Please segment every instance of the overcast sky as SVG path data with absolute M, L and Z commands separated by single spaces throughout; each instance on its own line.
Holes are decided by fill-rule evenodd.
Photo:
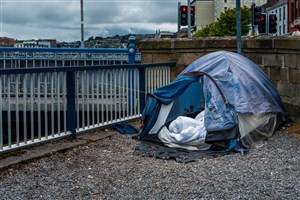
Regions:
M 84 0 L 85 40 L 92 36 L 100 36 L 105 37 L 118 34 L 122 35 L 130 33 L 134 34 L 141 33 L 154 33 L 159 29 L 165 31 L 177 31 L 177 10 L 178 2 L 185 4 L 186 0 L 180 1 L 176 0 Z M 9 37 L 17 39 L 56 39 L 59 41 L 76 41 L 80 40 L 80 0 L 0 0 L 0 36 Z

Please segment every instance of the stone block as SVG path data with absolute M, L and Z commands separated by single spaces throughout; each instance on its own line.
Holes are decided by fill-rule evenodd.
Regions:
M 289 115 L 296 118 L 300 118 L 300 106 L 298 105 L 287 103 L 283 102 L 284 104 L 284 106 L 286 110 Z
M 277 81 L 281 80 L 281 68 L 277 67 L 269 67 L 270 74 L 269 77 L 271 80 Z
M 152 61 L 153 63 L 168 62 L 174 60 L 173 57 L 173 55 L 169 52 L 160 52 L 162 53 L 156 52 L 158 53 L 152 54 Z
M 284 56 L 279 54 L 266 54 L 262 56 L 262 65 L 266 66 L 279 67 L 284 67 Z
M 172 48 L 177 49 L 204 49 L 206 45 L 206 40 L 202 39 L 196 39 L 190 40 L 192 39 L 187 39 L 183 40 L 182 39 L 174 41 L 173 45 L 172 43 Z
M 236 39 L 234 39 L 231 37 L 214 37 L 212 38 L 207 38 L 206 40 L 206 44 L 205 48 L 217 48 L 219 50 L 224 50 L 232 48 L 236 48 Z
M 175 80 L 180 73 L 188 66 L 185 65 L 177 65 L 176 67 L 172 67 L 170 71 L 171 75 L 170 74 L 171 78 L 170 76 L 171 81 Z
M 289 81 L 289 70 L 290 72 L 289 68 L 284 67 L 280 69 L 280 81 L 285 82 L 283 83 L 288 83 Z
M 145 53 L 147 52 L 141 54 L 141 62 L 144 63 L 153 63 L 153 54 L 149 53 Z
M 289 83 L 277 82 L 277 89 L 280 95 L 286 97 L 296 97 L 296 89 L 295 84 Z
M 145 50 L 155 50 L 170 49 L 171 47 L 171 39 L 146 39 L 148 40 L 144 40 L 139 43 L 138 48 L 141 52 Z
M 258 65 L 262 65 L 262 59 L 263 55 L 262 54 L 254 53 L 245 53 L 244 56 L 251 60 L 253 62 L 257 64 Z
M 300 84 L 300 70 L 296 69 L 291 69 L 289 73 L 289 82 L 297 84 Z
M 300 55 L 295 54 L 291 53 L 287 54 L 283 54 L 284 58 L 284 66 L 290 68 L 297 68 L 298 65 L 300 70 L 300 63 L 299 65 L 300 59 Z
M 250 48 L 261 49 L 273 49 L 273 39 L 268 37 L 254 37 L 250 38 L 245 38 L 245 39 L 243 43 L 243 48 L 247 48 L 252 49 Z
M 188 65 L 189 65 L 199 58 L 198 55 L 199 54 L 193 53 L 186 53 L 184 57 L 184 63 Z
M 285 38 L 281 37 L 277 37 L 274 41 L 274 48 L 277 49 L 290 49 L 288 50 L 294 49 L 299 50 L 300 48 L 300 37 L 291 37 Z
M 191 53 L 187 52 L 183 53 L 182 52 L 178 52 L 176 53 L 177 63 L 179 65 L 183 65 L 187 66 L 189 65 L 196 60 L 203 56 L 205 54 L 197 53 Z

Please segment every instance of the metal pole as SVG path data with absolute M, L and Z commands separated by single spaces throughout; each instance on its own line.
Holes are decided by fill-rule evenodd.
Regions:
M 241 11 L 240 0 L 236 0 L 236 27 L 237 43 L 237 52 L 238 54 L 242 54 L 242 46 L 241 29 Z
M 251 8 L 251 35 L 254 36 L 254 15 L 255 3 L 252 3 Z
M 76 84 L 75 71 L 71 71 L 67 72 L 67 131 L 69 131 L 71 132 L 73 137 L 75 138 L 76 136 L 76 106 L 75 97 L 76 99 L 75 92 L 76 92 L 75 87 Z M 79 112 L 78 109 L 77 112 Z
M 80 4 L 81 8 L 81 47 L 84 48 L 84 24 L 83 9 L 83 0 L 81 0 Z
M 135 107 L 135 102 L 134 95 L 135 91 L 134 84 L 135 86 L 134 73 L 134 69 L 132 68 L 133 69 L 128 69 L 128 100 L 127 105 L 128 111 L 128 115 L 131 116 L 133 115 Z M 136 47 L 134 44 L 135 40 L 135 38 L 134 36 L 130 36 L 128 40 L 129 40 L 130 44 L 128 46 L 128 63 L 132 65 L 136 64 L 135 63 Z
M 181 24 L 180 26 L 181 22 L 181 14 L 180 16 L 181 12 L 180 10 L 181 4 L 182 3 L 178 2 L 178 19 L 177 34 L 177 38 L 180 38 L 180 30 Z
M 187 0 L 188 8 L 188 12 L 187 10 L 188 14 L 188 38 L 191 38 L 191 20 L 190 5 L 190 0 Z

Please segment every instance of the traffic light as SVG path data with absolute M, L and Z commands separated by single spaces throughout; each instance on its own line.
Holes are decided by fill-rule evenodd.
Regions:
M 268 14 L 268 21 L 269 33 L 271 34 L 275 34 L 277 31 L 277 15 L 275 14 Z
M 266 13 L 261 13 L 260 22 L 259 20 L 258 26 L 258 30 L 260 34 L 264 34 L 267 33 L 266 28 L 266 22 L 267 18 L 266 17 Z
M 188 24 L 188 6 L 180 6 L 180 25 L 185 26 L 189 25 Z M 195 6 L 190 6 L 190 10 L 191 22 L 191 26 L 195 26 Z
M 252 19 L 253 25 L 257 25 L 259 24 L 261 20 L 259 19 L 261 19 L 262 9 L 260 6 L 255 6 L 255 3 L 252 7 L 252 17 L 253 15 Z
M 185 26 L 188 24 L 188 19 L 187 6 L 181 6 L 180 9 L 180 25 Z
M 195 6 L 191 6 L 190 9 L 191 22 L 191 26 L 195 26 Z

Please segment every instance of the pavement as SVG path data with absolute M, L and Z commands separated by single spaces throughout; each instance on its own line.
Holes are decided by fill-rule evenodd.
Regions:
M 75 139 L 71 137 L 63 138 L 65 139 L 60 139 L 47 143 L 40 144 L 36 146 L 29 147 L 8 153 L 0 155 L 0 170 L 3 170 L 15 165 L 29 162 L 33 160 L 52 155 L 53 154 L 67 151 L 67 150 L 83 145 L 103 139 L 119 133 L 112 129 L 108 127 L 105 128 L 88 131 L 84 133 L 79 134 Z M 294 123 L 284 129 L 291 135 L 299 140 L 300 140 L 300 124 Z
M 45 143 L 30 147 L 29 147 L 0 155 L 0 170 L 6 169 L 14 165 L 30 162 L 30 161 L 44 157 L 49 156 L 55 153 L 64 152 L 70 149 L 96 141 L 117 134 L 117 132 L 110 128 L 105 129 L 101 129 L 88 131 L 84 133 L 79 134 L 75 139 L 71 137 L 56 140 L 49 143 Z

